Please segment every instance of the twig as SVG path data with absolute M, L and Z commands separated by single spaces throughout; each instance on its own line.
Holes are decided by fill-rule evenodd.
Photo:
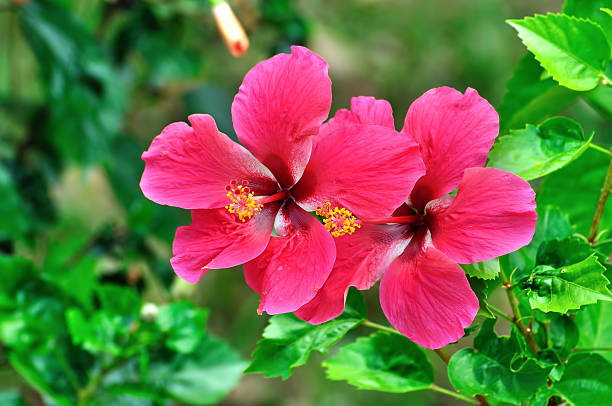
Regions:
M 600 194 L 595 211 L 592 222 L 590 230 L 588 237 L 588 241 L 592 244 L 594 244 L 598 231 L 605 207 L 607 199 L 610 193 L 612 185 L 612 159 L 611 159 L 605 179 Z

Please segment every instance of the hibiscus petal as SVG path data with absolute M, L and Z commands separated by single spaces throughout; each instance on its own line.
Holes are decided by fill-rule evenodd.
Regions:
M 484 166 L 488 152 L 492 146 L 499 130 L 499 118 L 493 107 L 473 89 L 468 88 L 464 94 L 450 87 L 442 87 L 428 90 L 410 106 L 402 133 L 411 136 L 420 146 L 422 156 L 428 173 L 418 182 L 411 196 L 412 206 L 422 208 L 427 202 L 450 192 L 458 185 L 466 168 Z
M 157 203 L 180 207 L 186 209 L 209 209 L 222 207 L 228 204 L 225 187 L 233 180 L 245 180 L 249 182 L 249 187 L 258 195 L 267 195 L 278 191 L 278 184 L 269 170 L 252 156 L 245 148 L 234 142 L 218 130 L 213 118 L 208 115 L 190 115 L 189 119 L 193 128 L 182 121 L 168 125 L 153 141 L 149 149 L 142 154 L 142 159 L 146 162 L 140 186 L 145 196 Z
M 515 251 L 530 242 L 534 234 L 537 217 L 534 192 L 528 183 L 514 174 L 494 168 L 472 168 L 466 170 L 458 189 L 457 196 L 451 205 L 444 204 L 440 205 L 428 204 L 427 211 L 432 215 L 429 224 L 434 245 L 452 259 L 461 263 L 472 263 L 486 260 Z
M 340 237 L 335 239 L 337 254 L 335 264 L 329 277 L 314 299 L 295 312 L 298 317 L 313 324 L 319 324 L 339 316 L 344 310 L 346 296 L 350 286 L 354 286 L 361 290 L 366 290 L 375 284 L 392 261 L 404 250 L 411 236 L 410 228 L 402 225 L 373 225 L 365 224 L 353 234 Z
M 334 205 L 346 208 L 359 217 L 369 218 L 388 216 L 406 200 L 417 179 L 423 175 L 424 168 L 417 145 L 407 137 L 402 137 L 393 129 L 376 125 L 349 124 L 336 127 L 324 138 L 318 142 L 302 178 L 294 188 L 292 193 L 297 202 L 309 212 L 329 201 Z
M 383 311 L 391 324 L 399 331 L 417 344 L 430 349 L 440 348 L 464 336 L 464 329 L 471 324 L 479 308 L 478 300 L 472 291 L 463 270 L 430 244 L 416 255 L 409 249 L 392 263 L 383 276 L 380 286 L 380 300 Z
M 196 283 L 210 269 L 223 269 L 242 264 L 258 256 L 266 247 L 270 238 L 276 214 L 280 206 L 279 202 L 265 205 L 263 211 L 246 222 L 239 221 L 235 216 L 224 209 L 198 210 L 192 210 L 192 225 L 177 228 L 173 246 L 173 256 L 171 263 L 176 274 L 187 282 Z
M 244 269 L 246 281 L 249 286 L 261 295 L 261 303 L 258 311 L 273 314 L 291 312 L 296 310 L 310 300 L 321 287 L 330 274 L 336 256 L 334 241 L 332 237 L 316 219 L 292 202 L 288 202 L 277 216 L 282 217 L 281 226 L 277 228 L 277 233 L 283 236 L 271 238 L 266 250 L 257 258 L 245 264 Z
M 312 136 L 317 134 L 320 125 L 327 117 L 331 104 L 331 82 L 328 76 L 328 66 L 322 58 L 303 47 L 292 46 L 290 54 L 280 54 L 258 64 L 247 73 L 232 106 L 232 116 L 235 130 L 240 141 L 262 162 L 269 168 L 283 186 L 290 187 L 301 177 L 310 155 L 312 146 Z

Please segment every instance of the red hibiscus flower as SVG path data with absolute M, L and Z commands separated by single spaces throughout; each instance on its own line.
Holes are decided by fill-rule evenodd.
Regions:
M 226 268 L 245 263 L 244 269 L 247 284 L 261 295 L 260 310 L 273 314 L 294 311 L 309 301 L 328 278 L 337 254 L 332 235 L 350 234 L 360 226 L 352 213 L 365 218 L 391 214 L 425 171 L 416 143 L 389 127 L 333 120 L 321 125 L 327 117 L 331 103 L 331 82 L 328 76 L 328 66 L 322 58 L 303 47 L 292 47 L 292 54 L 280 54 L 258 64 L 246 75 L 232 106 L 233 124 L 239 140 L 246 148 L 232 141 L 218 130 L 212 117 L 205 115 L 190 115 L 191 127 L 185 123 L 174 123 L 165 128 L 143 155 L 146 164 L 140 186 L 145 196 L 156 202 L 192 210 L 192 224 L 177 229 L 171 263 L 177 275 L 194 284 L 210 269 Z M 326 218 L 324 225 L 307 212 L 315 210 Z M 278 237 L 270 237 L 274 228 Z
M 470 88 L 463 94 L 448 87 L 429 90 L 412 104 L 407 114 L 402 134 L 418 143 L 427 172 L 418 180 L 407 201 L 390 217 L 366 221 L 354 234 L 336 239 L 337 259 L 331 275 L 315 298 L 296 313 L 299 317 L 312 323 L 322 323 L 342 313 L 346 293 L 349 285 L 364 290 L 370 288 L 381 276 L 380 293 L 381 306 L 390 323 L 414 342 L 432 349 L 439 348 L 462 337 L 476 315 L 479 305 L 463 271 L 457 263 L 471 263 L 490 259 L 513 251 L 529 243 L 534 233 L 537 216 L 535 210 L 534 193 L 528 183 L 513 174 L 493 168 L 483 168 L 489 151 L 498 133 L 498 115 L 489 103 Z M 380 110 L 373 103 L 368 118 L 355 111 L 343 112 L 346 122 L 375 123 L 384 126 L 392 125 L 391 110 L 379 101 Z M 373 116 L 378 116 L 376 122 L 370 121 Z M 456 187 L 456 196 L 449 195 Z

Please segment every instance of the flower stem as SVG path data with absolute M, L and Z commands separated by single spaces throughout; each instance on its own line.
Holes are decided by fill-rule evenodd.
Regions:
M 434 352 L 441 358 L 444 363 L 448 365 L 449 362 L 451 357 L 449 353 L 443 348 L 438 348 L 440 349 L 435 349 Z
M 363 320 L 362 325 L 376 329 L 383 331 L 400 335 L 402 335 L 400 332 L 395 329 L 394 328 L 385 326 L 368 320 Z
M 539 348 L 530 330 L 527 330 L 522 320 L 518 306 L 518 301 L 512 290 L 512 284 L 508 280 L 503 270 L 500 265 L 500 277 L 502 282 L 502 286 L 506 292 L 510 305 L 512 310 L 513 316 L 511 320 L 514 325 L 518 328 L 521 333 L 525 338 L 528 345 L 534 354 L 538 354 Z
M 432 384 L 430 388 L 433 391 L 444 394 L 474 405 L 479 405 L 480 403 L 479 401 L 473 398 L 466 396 L 460 394 L 444 388 L 438 386 L 434 384 Z
M 601 192 L 599 198 L 594 215 L 588 237 L 588 240 L 592 245 L 595 241 L 601 220 L 605 207 L 607 199 L 610 193 L 612 185 L 612 159 L 611 159 Z

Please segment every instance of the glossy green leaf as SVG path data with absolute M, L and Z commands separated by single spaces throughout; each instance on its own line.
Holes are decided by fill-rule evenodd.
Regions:
M 563 13 L 565 14 L 588 19 L 595 22 L 600 25 L 607 38 L 610 45 L 612 48 L 612 19 L 610 14 L 605 10 L 610 10 L 612 7 L 612 0 L 565 0 L 563 7 Z
M 575 354 L 569 358 L 565 371 L 561 380 L 553 384 L 551 391 L 568 401 L 575 406 L 611 405 L 612 401 L 612 364 L 599 355 L 595 354 Z
M 195 405 L 215 404 L 225 397 L 237 384 L 246 365 L 245 361 L 232 349 L 225 342 L 208 337 L 201 341 L 194 352 L 187 354 L 178 354 L 171 362 L 165 361 L 151 363 L 150 370 L 151 384 L 178 401 Z
M 360 324 L 365 318 L 365 304 L 361 295 L 357 290 L 351 288 L 347 301 L 347 306 L 344 313 L 337 318 L 319 325 L 313 325 L 299 319 L 294 314 L 283 314 L 272 316 L 263 334 L 263 338 L 257 343 L 257 347 L 252 354 L 253 360 L 245 372 L 252 373 L 264 373 L 266 377 L 275 377 L 279 376 L 286 380 L 292 373 L 292 369 L 306 363 L 312 351 L 316 350 L 324 354 L 350 330 Z
M 401 335 L 383 332 L 379 332 L 368 337 L 360 337 L 355 342 L 342 346 L 337 354 L 323 362 L 328 379 L 335 380 L 345 380 L 350 384 L 360 389 L 375 390 L 385 392 L 401 393 L 426 389 L 433 385 L 433 369 L 421 348 Z
M 487 300 L 487 296 L 486 292 L 487 288 L 486 282 L 480 278 L 472 277 L 468 276 L 468 280 L 470 284 L 472 290 L 475 294 L 478 299 L 479 303 L 479 310 L 477 314 L 478 315 L 488 318 L 493 318 L 497 317 L 491 311 Z
M 595 253 L 591 245 L 583 239 L 575 236 L 572 236 L 561 239 L 553 239 L 543 242 L 540 246 L 537 253 L 536 260 L 536 265 L 547 265 L 556 268 L 562 267 L 578 263 L 586 259 Z
M 96 312 L 89 318 L 85 317 L 80 309 L 76 308 L 71 308 L 66 311 L 66 320 L 73 344 L 81 346 L 85 350 L 93 354 L 99 354 L 104 353 L 119 356 L 124 349 L 123 345 L 127 340 L 129 333 L 129 326 L 121 316 L 109 314 L 105 312 Z
M 507 91 L 498 110 L 500 117 L 500 129 L 502 134 L 511 129 L 517 129 L 524 128 L 527 123 L 539 123 L 545 118 L 561 111 L 576 99 L 579 93 L 570 89 L 561 86 L 550 77 L 529 51 L 520 61 L 512 76 L 507 83 Z
M 564 313 L 571 309 L 577 309 L 584 305 L 594 303 L 600 300 L 612 300 L 612 294 L 606 286 L 610 283 L 603 274 L 605 270 L 594 254 L 578 263 L 558 268 L 542 265 L 535 268 L 529 278 L 521 283 L 521 288 L 526 289 L 531 306 L 546 312 L 554 311 L 560 313 Z
M 577 346 L 584 348 L 593 348 L 612 347 L 612 302 L 602 301 L 589 305 L 584 308 L 575 315 L 574 321 L 579 330 L 579 338 Z M 603 351 L 598 353 L 612 363 L 612 351 Z
M 474 343 L 475 349 L 465 348 L 455 353 L 450 360 L 448 367 L 449 378 L 454 387 L 464 394 L 472 396 L 484 393 L 487 397 L 514 404 L 518 404 L 532 396 L 540 386 L 544 385 L 546 381 L 547 371 L 536 365 L 534 361 L 528 359 L 521 363 L 520 369 L 510 367 L 515 355 L 523 352 L 516 336 L 510 337 L 498 337 L 494 331 L 495 320 L 487 319 L 483 323 Z
M 470 276 L 482 279 L 488 280 L 496 278 L 500 270 L 498 258 L 486 261 L 469 264 L 461 264 L 462 269 Z
M 519 20 L 508 20 L 509 24 L 518 31 L 519 36 L 523 42 L 541 64 L 551 75 L 560 84 L 573 90 L 584 91 L 592 89 L 599 84 L 603 76 L 606 65 L 610 58 L 610 47 L 604 34 L 599 26 L 589 21 L 561 14 L 550 14 L 544 15 L 537 15 Z
M 498 139 L 490 152 L 488 165 L 504 170 L 512 172 L 528 181 L 539 178 L 559 169 L 578 157 L 588 148 L 592 138 L 584 140 L 582 127 L 575 121 L 565 117 L 553 117 L 536 126 L 528 124 L 525 129 L 511 131 L 509 135 L 504 136 Z
M 598 151 L 589 149 L 577 159 L 565 167 L 547 176 L 543 181 L 536 199 L 538 206 L 547 205 L 556 206 L 563 209 L 569 216 L 571 223 L 576 226 L 575 231 L 584 235 L 588 234 L 593 216 L 609 163 L 609 157 Z M 601 221 L 600 232 L 612 226 L 612 205 L 607 205 Z
M 567 357 L 570 353 L 572 349 L 576 347 L 579 337 L 579 331 L 573 319 L 566 315 L 559 315 L 551 320 L 549 324 L 548 330 L 550 346 L 556 351 L 561 359 Z
M 207 317 L 207 310 L 199 309 L 186 302 L 177 302 L 160 308 L 156 321 L 157 324 L 165 336 L 165 345 L 178 352 L 185 353 L 189 353 L 196 349 L 204 336 Z

